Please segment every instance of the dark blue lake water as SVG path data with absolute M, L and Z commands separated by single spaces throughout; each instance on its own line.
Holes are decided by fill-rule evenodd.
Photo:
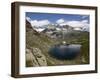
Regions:
M 62 59 L 62 60 L 66 59 L 70 59 L 68 60 L 76 58 L 79 54 L 81 49 L 81 45 L 79 44 L 71 44 L 69 45 L 64 45 L 54 46 L 50 48 L 49 53 L 50 55 L 58 59 Z

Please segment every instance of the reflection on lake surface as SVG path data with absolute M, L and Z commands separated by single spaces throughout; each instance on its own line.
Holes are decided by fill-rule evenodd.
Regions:
M 79 44 L 67 44 L 65 45 L 56 45 L 50 48 L 49 53 L 50 55 L 58 59 L 64 60 L 65 59 L 71 60 L 72 59 L 76 58 L 79 54 L 81 49 L 81 45 Z

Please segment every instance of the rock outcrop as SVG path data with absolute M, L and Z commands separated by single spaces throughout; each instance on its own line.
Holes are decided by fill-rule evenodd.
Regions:
M 46 58 L 42 53 L 40 49 L 36 48 L 31 48 L 33 49 L 26 49 L 26 63 L 28 67 L 31 66 L 37 67 L 38 66 L 47 66 L 47 63 Z

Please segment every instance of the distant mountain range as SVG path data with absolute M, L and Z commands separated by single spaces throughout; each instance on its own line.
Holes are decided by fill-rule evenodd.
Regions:
M 55 31 L 53 30 L 58 31 L 63 31 L 61 30 L 68 31 L 75 31 L 73 30 L 78 31 L 85 31 L 89 32 L 89 28 L 85 26 L 83 27 L 84 26 L 75 27 L 62 23 L 63 24 L 59 24 L 55 23 L 57 24 L 50 24 L 42 26 L 41 25 L 39 26 L 33 26 L 31 25 L 33 29 L 37 31 L 38 32 L 52 31 Z M 32 23 L 28 21 L 30 24 Z
M 68 34 L 69 36 L 69 33 L 78 32 L 76 31 L 81 32 L 85 32 L 83 31 L 88 32 L 89 30 L 87 28 L 83 27 L 74 27 L 64 24 L 50 24 L 43 26 L 32 26 L 30 22 L 26 20 L 27 22 L 27 27 L 30 23 L 31 28 L 34 28 L 32 29 L 36 31 L 33 32 L 37 33 L 35 32 L 40 33 L 41 33 L 45 34 L 50 37 L 53 38 L 62 38 L 67 37 Z M 29 28 L 30 30 L 30 27 Z M 65 36 L 65 35 L 66 35 L 67 36 Z

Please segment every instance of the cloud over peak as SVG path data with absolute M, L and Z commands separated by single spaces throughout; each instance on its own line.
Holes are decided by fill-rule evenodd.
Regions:
M 58 24 L 64 23 L 66 21 L 63 19 L 59 19 L 55 22 Z
M 50 24 L 50 21 L 45 19 L 43 20 L 31 20 L 30 17 L 26 17 L 26 21 L 27 20 L 31 23 L 32 27 L 35 26 L 36 27 L 38 27 L 41 26 L 39 27 L 44 26 Z
M 68 20 L 67 25 L 69 25 L 73 27 L 85 27 L 88 23 L 88 21 L 87 20 L 84 20 L 80 21 L 69 21 Z
M 31 23 L 32 26 L 44 26 L 50 24 L 50 21 L 46 20 L 32 20 Z

